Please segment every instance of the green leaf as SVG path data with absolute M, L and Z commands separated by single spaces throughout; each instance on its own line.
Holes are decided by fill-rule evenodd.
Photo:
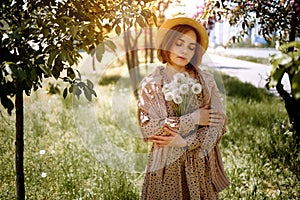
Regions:
M 101 63 L 101 61 L 103 57 L 103 55 L 105 51 L 105 47 L 103 42 L 99 44 L 96 48 L 96 57 L 99 63 L 100 61 Z
M 37 19 L 37 24 L 40 28 L 43 24 L 43 22 L 41 18 L 39 16 Z
M 36 80 L 37 76 L 35 69 L 36 68 L 32 68 L 30 72 L 30 78 L 32 81 Z
M 140 16 L 136 18 L 136 20 L 140 27 L 143 28 L 145 27 L 145 23 L 143 17 Z
M 69 88 L 69 93 L 72 93 L 73 91 L 73 86 L 72 84 Z
M 292 60 L 292 59 L 289 55 L 285 54 L 283 54 L 279 60 L 279 64 L 281 65 L 285 65 L 289 64 Z
M 66 98 L 68 93 L 68 89 L 66 87 L 63 92 L 63 98 L 65 99 Z
M 38 57 L 40 58 L 36 59 L 35 63 L 38 64 L 44 64 L 44 60 L 43 57 Z
M 71 26 L 73 27 L 70 27 L 70 32 L 73 38 L 74 39 L 75 39 L 79 30 L 79 28 L 75 26 Z
M 280 82 L 285 71 L 285 68 L 281 67 L 281 68 L 276 67 L 278 68 L 273 69 L 272 73 L 271 71 L 270 80 L 270 84 L 269 82 L 270 87 L 272 87 L 276 86 L 278 82 Z
M 27 55 L 26 50 L 22 48 L 18 48 L 18 52 L 21 57 L 26 57 Z
M 233 36 L 232 39 L 233 43 L 237 42 L 236 41 L 236 36 Z
M 300 71 L 298 71 L 294 76 L 291 81 L 291 89 L 292 95 L 293 95 L 295 99 L 299 100 L 300 98 Z
M 61 59 L 59 58 L 61 57 L 57 57 L 55 60 L 55 64 L 52 69 L 52 75 L 57 79 L 59 78 L 61 71 L 62 73 L 63 68 L 63 64 Z
M 90 80 L 87 80 L 87 86 L 91 89 L 93 89 L 94 85 Z
M 83 79 L 81 78 L 81 74 L 79 70 L 76 70 L 78 75 L 79 80 Z
M 48 59 L 48 64 L 46 64 L 50 67 L 51 67 L 55 58 L 57 57 L 58 51 L 52 50 L 50 48 L 51 52 Z
M 10 99 L 5 96 L 1 96 L 1 103 L 6 110 L 7 108 L 7 112 L 8 112 L 10 116 L 12 113 L 12 111 L 14 107 L 14 105 L 11 99 Z
M 16 76 L 19 81 L 22 81 L 27 80 L 28 77 L 27 76 L 26 71 L 23 71 L 23 69 L 17 69 L 17 73 Z
M 115 51 L 117 47 L 114 42 L 113 42 L 110 40 L 105 40 L 104 42 L 106 46 L 108 46 L 111 50 L 115 52 Z
M 91 93 L 89 88 L 85 87 L 83 88 L 85 97 L 90 101 L 92 100 L 92 93 Z
M 76 84 L 78 85 L 76 86 L 83 88 L 85 87 L 85 83 L 84 82 L 80 82 Z
M 40 67 L 40 68 L 47 76 L 51 76 L 52 74 L 51 69 L 47 66 L 43 66 L 45 67 Z
M 121 32 L 121 28 L 118 24 L 115 29 L 115 31 L 119 36 Z
M 280 46 L 279 48 L 282 52 L 283 51 L 292 47 L 296 47 L 299 48 L 300 46 L 300 42 L 298 41 L 294 41 L 287 43 Z
M 156 26 L 157 26 L 157 18 L 155 14 L 152 14 L 153 21 Z
M 48 37 L 50 32 L 49 28 L 43 28 L 42 31 L 45 38 L 47 38 Z
M 74 89 L 74 93 L 77 97 L 78 99 L 81 94 L 82 93 L 78 86 L 75 86 Z
M 67 71 L 67 76 L 71 78 L 71 79 L 75 79 L 76 76 L 74 70 L 72 68 L 68 68 Z

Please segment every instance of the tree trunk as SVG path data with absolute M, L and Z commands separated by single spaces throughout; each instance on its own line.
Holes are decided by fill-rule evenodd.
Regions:
M 23 200 L 25 199 L 25 195 L 24 174 L 24 167 L 23 163 L 24 157 L 23 158 L 24 152 L 24 123 L 23 102 L 23 90 L 21 90 L 17 92 L 15 100 L 16 112 L 16 140 L 15 144 L 16 148 L 15 164 L 16 168 L 16 185 L 17 199 L 19 200 Z
M 286 91 L 283 89 L 283 85 L 280 83 L 278 83 L 276 87 L 277 91 L 284 101 L 285 105 L 285 107 L 287 111 L 291 125 L 292 125 L 292 130 L 295 130 L 296 140 L 299 140 L 300 138 L 300 102 L 298 101 L 294 98 Z
M 125 25 L 124 28 L 124 43 L 126 54 L 126 60 L 129 73 L 132 87 L 134 92 L 134 95 L 137 100 L 138 96 L 138 93 L 137 88 L 138 90 L 139 76 L 140 78 L 138 67 L 139 67 L 139 63 L 137 45 L 137 38 L 138 38 L 140 34 L 137 35 L 133 43 L 131 41 L 131 32 L 125 30 Z
M 277 84 L 276 88 L 278 92 L 283 99 L 285 103 L 285 105 L 289 118 L 292 128 L 295 132 L 296 138 L 295 138 L 298 142 L 300 138 L 300 101 L 298 100 L 297 100 L 286 91 L 284 90 L 283 86 L 281 83 Z M 294 11 L 292 15 L 290 27 L 289 40 L 289 42 L 295 41 L 296 37 L 296 33 L 299 22 L 297 19 L 299 12 L 297 12 L 298 7 L 297 9 L 298 4 L 296 2 L 293 6 L 292 10 Z M 290 84 L 295 73 L 292 74 L 288 73 Z M 288 52 L 292 52 L 296 49 L 292 48 L 288 49 Z M 281 79 L 279 80 L 282 80 L 282 76 Z
M 149 36 L 150 42 L 149 40 L 150 44 L 149 43 L 150 50 L 150 63 L 154 63 L 154 54 L 155 48 L 153 44 L 153 33 L 152 26 L 149 31 Z
M 145 64 L 146 70 L 147 72 L 148 64 L 148 51 L 150 50 L 147 37 L 148 37 L 148 32 L 149 28 L 145 28 L 144 31 L 144 48 L 145 54 L 144 56 L 145 60 Z

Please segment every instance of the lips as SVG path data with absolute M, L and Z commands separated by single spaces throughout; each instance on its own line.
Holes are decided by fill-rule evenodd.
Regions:
M 178 56 L 177 58 L 184 60 L 187 60 L 187 58 L 183 56 Z

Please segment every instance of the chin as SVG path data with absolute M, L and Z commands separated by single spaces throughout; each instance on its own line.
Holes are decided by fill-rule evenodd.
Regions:
M 178 63 L 180 62 L 176 63 L 175 63 L 178 67 L 182 67 L 182 68 L 187 66 L 189 64 L 185 62 L 183 63 Z

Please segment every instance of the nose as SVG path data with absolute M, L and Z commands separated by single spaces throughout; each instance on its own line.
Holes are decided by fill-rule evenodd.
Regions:
M 185 55 L 187 54 L 187 47 L 183 46 L 181 50 L 181 53 Z

